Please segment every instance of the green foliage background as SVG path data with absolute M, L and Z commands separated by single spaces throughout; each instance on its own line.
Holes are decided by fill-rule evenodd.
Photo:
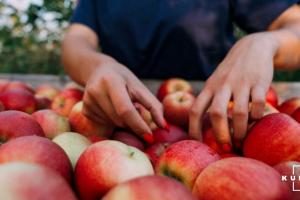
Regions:
M 0 1 L 0 13 L 5 13 L 0 15 L 4 20 L 8 20 L 9 24 L 0 26 L 0 73 L 36 73 L 59 74 L 63 72 L 60 62 L 60 42 L 71 15 L 74 2 L 70 0 L 44 0 L 42 5 L 30 4 L 27 10 L 21 11 L 10 5 L 4 1 Z M 56 23 L 56 28 L 49 30 L 47 26 L 48 21 L 44 20 L 44 16 L 49 13 L 53 15 L 52 20 Z
M 7 3 L 10 0 L 0 0 L 0 22 L 7 21 L 9 22 L 0 24 L 0 73 L 26 73 L 49 74 L 64 74 L 60 61 L 60 42 L 63 37 L 63 33 L 67 26 L 75 5 L 74 0 L 43 0 L 41 5 L 31 3 L 27 9 L 22 11 L 19 10 Z M 294 72 L 275 72 L 274 80 L 289 81 L 295 81 L 300 80 L 300 71 Z M 52 16 L 51 23 L 54 23 L 56 28 L 52 29 L 47 27 L 47 23 L 49 23 L 44 16 L 50 13 Z M 235 33 L 241 37 L 244 33 L 237 29 Z

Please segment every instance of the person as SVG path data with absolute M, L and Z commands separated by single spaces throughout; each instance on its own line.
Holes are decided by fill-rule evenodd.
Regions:
M 221 1 L 201 0 L 156 0 L 152 1 L 118 0 L 79 0 L 78 4 L 63 42 L 62 60 L 66 71 L 73 79 L 85 87 L 83 111 L 85 115 L 99 123 L 111 123 L 121 127 L 129 127 L 140 136 L 147 137 L 151 136 L 151 130 L 142 119 L 134 107 L 133 102 L 139 102 L 149 109 L 155 121 L 159 127 L 165 127 L 162 105 L 156 98 L 143 84 L 139 79 L 148 78 L 165 79 L 171 77 L 178 77 L 197 80 L 206 80 L 204 87 L 198 96 L 190 111 L 189 128 L 189 135 L 196 139 L 201 139 L 201 119 L 209 109 L 213 129 L 218 141 L 225 150 L 232 147 L 233 143 L 240 144 L 245 136 L 249 115 L 255 119 L 261 118 L 264 110 L 266 93 L 272 81 L 274 67 L 278 69 L 293 70 L 300 66 L 300 10 L 296 0 L 225 0 Z M 233 116 L 233 124 L 234 134 L 230 135 L 227 117 L 227 105 L 232 97 L 234 101 Z M 249 34 L 238 40 L 234 35 L 234 26 L 239 27 Z

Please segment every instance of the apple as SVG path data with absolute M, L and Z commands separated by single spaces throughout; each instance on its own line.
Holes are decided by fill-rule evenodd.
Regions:
M 160 143 L 169 143 L 171 144 L 177 142 L 181 140 L 185 140 L 189 138 L 187 133 L 181 128 L 174 125 L 169 125 L 169 130 L 164 129 L 160 128 L 158 128 L 155 130 L 153 132 L 154 141 Z
M 236 200 L 245 199 L 250 200 L 285 199 L 289 199 L 291 193 L 287 185 L 280 182 L 281 178 L 278 172 L 271 167 L 259 161 L 252 159 L 240 157 L 234 157 L 220 160 L 211 164 L 203 170 L 197 179 L 193 188 L 193 193 L 198 199 L 223 200 Z
M 80 156 L 84 151 L 84 150 L 92 144 L 87 138 L 82 135 L 78 133 L 72 132 L 66 132 L 54 137 L 52 141 L 57 144 L 64 150 L 71 162 L 73 169 L 75 169 L 76 164 Z
M 232 153 L 225 153 L 220 155 L 221 159 L 229 158 L 234 157 L 238 157 L 240 156 Z
M 293 117 L 291 118 L 293 118 L 298 122 L 300 123 L 300 107 L 294 111 L 291 116 Z
M 117 141 L 109 140 L 105 140 L 91 145 L 85 150 L 78 160 L 75 170 L 75 178 L 77 190 L 79 194 L 80 199 L 85 200 L 93 200 L 99 199 L 110 189 L 120 183 L 140 176 L 151 175 L 154 173 L 151 163 L 145 154 L 136 148 Z
M 60 91 L 55 87 L 49 84 L 41 84 L 43 85 L 39 85 L 35 90 L 35 94 L 36 96 L 41 98 L 43 97 L 49 99 L 51 101 L 58 95 Z
M 0 142 L 5 142 L 18 137 L 31 135 L 44 136 L 44 133 L 41 127 L 36 120 L 34 120 L 32 116 L 26 113 L 19 111 L 2 111 L 4 112 L 0 112 Z
M 68 117 L 69 114 L 73 106 L 78 102 L 82 100 L 83 92 L 77 89 L 64 89 L 66 90 L 62 90 L 53 100 L 51 105 L 51 109 L 64 116 Z
M 157 164 L 160 157 L 166 149 L 170 144 L 168 143 L 155 143 L 153 144 L 145 150 L 145 152 L 150 160 L 153 166 L 156 167 Z
M 107 125 L 99 124 L 91 120 L 85 116 L 82 112 L 83 106 L 83 102 L 81 101 L 74 105 L 69 115 L 69 120 L 71 127 L 71 129 L 75 132 L 77 132 L 87 137 L 93 136 L 108 137 L 112 134 L 113 128 L 111 125 Z
M 37 108 L 37 104 L 36 100 L 31 92 L 28 91 L 23 89 L 12 89 L 4 91 L 0 95 L 0 100 L 3 104 L 7 111 L 8 110 L 17 110 L 29 113 L 30 114 L 36 110 Z
M 113 136 L 112 139 L 115 140 L 122 142 L 130 146 L 136 147 L 137 148 L 142 151 L 146 148 L 145 147 L 142 141 L 132 132 L 127 131 L 123 130 L 117 130 L 119 131 L 115 131 Z
M 12 89 L 16 89 L 27 90 L 27 91 L 32 93 L 33 95 L 34 91 L 31 85 L 28 84 L 20 81 L 10 81 L 9 83 L 8 81 L 8 85 L 7 83 L 3 91 L 7 91 Z
M 163 101 L 164 97 L 168 95 L 169 94 L 179 91 L 191 93 L 193 92 L 191 84 L 187 81 L 183 79 L 179 78 L 172 78 L 163 82 L 159 88 L 157 94 L 158 99 L 161 101 Z
M 2 102 L 0 100 L 0 112 L 5 110 L 5 108 Z
M 195 97 L 191 94 L 187 92 L 180 91 L 169 94 L 165 97 L 163 101 L 164 115 L 167 121 L 171 123 L 172 124 L 180 126 L 184 128 L 188 128 L 189 118 L 189 113 L 192 106 L 195 100 Z
M 272 106 L 276 108 L 278 105 L 278 96 L 276 92 L 272 86 L 271 86 L 268 91 L 266 95 L 266 102 L 267 102 L 272 105 Z
M 64 89 L 77 89 L 83 92 L 84 90 L 84 88 L 76 83 L 74 82 L 69 82 L 65 84 Z
M 207 145 L 219 154 L 229 153 L 232 152 L 232 148 L 229 152 L 225 152 L 222 147 L 221 147 L 217 141 L 214 133 L 212 128 L 208 128 L 206 129 L 202 132 L 203 138 L 203 143 L 205 143 Z
M 90 142 L 93 143 L 100 142 L 98 141 L 108 140 L 108 138 L 99 136 L 92 135 L 92 136 L 87 137 Z
M 49 109 L 45 109 L 45 110 L 36 111 L 36 112 L 32 114 L 32 117 L 39 123 L 43 130 L 46 137 L 50 139 L 52 139 L 56 136 L 64 132 L 69 132 L 70 130 L 70 125 L 68 120 L 69 119 L 65 117 L 60 115 L 54 111 Z
M 283 180 L 283 178 L 286 178 L 286 180 L 284 179 L 283 183 L 286 183 L 286 181 L 289 185 L 290 190 L 293 190 L 293 188 L 296 190 L 300 190 L 300 182 L 299 178 L 300 174 L 300 170 L 299 165 L 300 167 L 300 162 L 290 161 L 285 161 L 287 162 L 280 163 L 274 166 L 275 169 L 279 172 L 282 177 L 281 180 Z M 292 198 L 289 199 L 293 200 L 299 200 L 300 198 L 300 193 L 297 191 L 293 191 L 292 194 Z M 291 178 L 295 177 L 295 180 L 293 181 L 292 182 Z
M 40 97 L 35 95 L 35 97 L 37 104 L 37 110 L 46 109 L 50 109 L 51 107 L 52 100 L 51 102 L 51 100 L 45 97 Z
M 154 119 L 153 119 L 151 114 L 142 104 L 135 102 L 134 105 L 136 109 L 139 113 L 142 118 L 146 123 L 152 131 L 156 130 L 158 127 L 154 121 Z
M 200 142 L 193 140 L 184 140 L 173 144 L 168 147 L 160 157 L 155 170 L 157 174 L 171 177 L 181 182 L 191 190 L 197 177 L 205 167 L 214 162 L 220 159 L 220 156 L 212 149 L 206 145 Z
M 253 126 L 250 130 L 244 142 L 243 151 L 245 156 L 259 160 L 273 166 L 281 162 L 291 160 L 300 161 L 300 153 L 299 149 L 300 143 L 300 124 L 288 115 L 281 113 L 274 113 L 276 114 L 271 114 L 264 117 L 257 122 Z
M 111 190 L 106 194 L 102 200 L 121 200 L 119 199 L 126 200 L 197 200 L 190 191 L 181 184 L 174 180 L 169 178 L 155 175 L 150 176 L 146 176 L 137 178 L 118 185 Z
M 7 86 L 10 81 L 6 79 L 0 79 L 0 93 L 4 91 L 6 86 Z
M 52 170 L 37 164 L 18 162 L 13 162 L 0 165 L 0 186 L 1 190 L 0 195 L 0 199 L 7 200 L 54 200 L 75 200 L 77 199 L 74 193 L 70 187 L 64 179 Z
M 300 108 L 300 97 L 294 97 L 285 101 L 280 105 L 277 108 L 279 111 L 280 112 L 290 115 L 297 109 Z
M 71 164 L 66 154 L 61 147 L 54 143 L 50 140 L 46 138 L 37 136 L 24 136 L 9 141 L 5 143 L 0 146 L 0 164 L 10 162 L 16 161 L 20 161 L 39 164 L 47 167 L 57 172 L 69 182 L 71 182 L 71 177 L 72 169 Z

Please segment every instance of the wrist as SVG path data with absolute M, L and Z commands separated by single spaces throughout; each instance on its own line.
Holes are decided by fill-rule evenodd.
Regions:
M 249 40 L 250 40 L 250 43 L 258 47 L 259 50 L 267 51 L 268 52 L 274 57 L 276 54 L 279 48 L 280 44 L 280 42 L 278 38 L 277 33 L 273 32 L 261 32 L 259 33 L 255 33 L 244 37 L 244 39 Z
M 111 57 L 107 55 L 100 53 L 98 53 L 98 52 L 93 55 L 90 55 L 90 61 L 87 65 L 84 71 L 86 72 L 82 73 L 82 77 L 81 79 L 83 83 L 84 86 L 90 78 L 95 72 L 98 69 L 103 67 L 112 65 L 116 63 L 117 63 L 117 61 Z

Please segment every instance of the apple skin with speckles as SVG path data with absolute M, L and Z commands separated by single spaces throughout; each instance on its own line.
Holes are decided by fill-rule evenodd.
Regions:
M 287 184 L 282 183 L 280 175 L 277 171 L 270 166 L 262 162 L 252 159 L 240 157 L 235 157 L 220 160 L 211 164 L 203 170 L 196 180 L 193 189 L 193 193 L 198 199 L 221 200 L 239 200 L 243 199 L 252 200 L 273 200 L 271 199 L 286 200 L 291 198 L 291 188 L 289 188 Z
M 245 157 L 247 157 L 262 161 L 272 166 L 284 161 L 294 160 L 295 161 L 300 161 L 300 153 L 299 149 L 300 143 L 300 126 L 298 122 L 288 115 L 281 113 L 276 113 L 265 116 L 255 123 L 249 131 L 243 145 L 243 152 Z
M 80 157 L 75 168 L 75 178 L 76 186 L 80 199 L 85 200 L 94 200 L 101 199 L 102 196 L 113 187 L 122 182 L 142 176 L 153 175 L 154 171 L 150 161 L 145 153 L 134 147 L 129 146 L 119 141 L 107 140 L 99 142 L 93 144 L 86 149 Z
M 195 181 L 197 177 L 205 167 L 214 162 L 220 159 L 220 156 L 212 149 L 205 144 L 194 140 L 184 140 L 175 143 L 169 146 L 160 157 L 156 166 L 155 170 L 157 174 L 171 177 L 181 182 L 190 189 L 192 189 Z

